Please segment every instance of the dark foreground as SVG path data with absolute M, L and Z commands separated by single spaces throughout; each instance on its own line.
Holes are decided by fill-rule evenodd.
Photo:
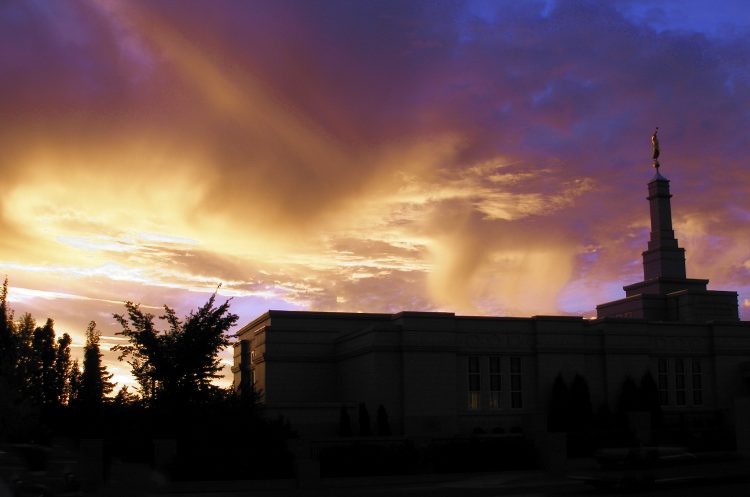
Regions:
M 329 497 L 359 496 L 364 497 L 422 497 L 547 496 L 585 496 L 598 497 L 631 495 L 646 496 L 699 496 L 713 497 L 750 495 L 750 459 L 744 458 L 721 464 L 705 464 L 696 466 L 679 477 L 656 482 L 619 486 L 608 489 L 595 488 L 589 484 L 572 478 L 587 466 L 588 462 L 581 460 L 573 463 L 565 474 L 555 474 L 539 470 L 492 473 L 385 477 L 339 478 L 326 478 L 303 481 L 290 480 L 193 482 L 168 482 L 155 473 L 140 475 L 149 480 L 149 485 L 133 488 L 133 480 L 110 481 L 95 494 L 104 496 L 159 495 L 202 497 L 236 497 L 247 496 L 270 497 L 292 496 Z

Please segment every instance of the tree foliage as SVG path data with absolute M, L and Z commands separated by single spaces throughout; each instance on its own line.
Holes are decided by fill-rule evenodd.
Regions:
M 0 290 L 0 376 L 9 384 L 13 382 L 17 359 L 16 355 L 15 330 L 12 311 L 8 307 L 7 303 L 8 283 L 8 279 L 6 277 Z
M 619 398 L 618 406 L 621 413 L 636 411 L 640 410 L 640 396 L 637 384 L 635 382 L 629 375 L 623 382 Z
M 372 435 L 371 423 L 369 413 L 366 404 L 360 402 L 358 410 L 359 431 L 359 435 L 363 437 L 370 436 Z
M 348 411 L 347 406 L 343 405 L 340 407 L 339 424 L 339 436 L 344 437 L 351 437 L 352 433 L 351 420 Z
M 137 394 L 130 392 L 128 386 L 124 385 L 119 389 L 117 393 L 112 400 L 113 406 L 133 406 L 137 405 L 140 399 Z
M 33 397 L 36 403 L 43 405 L 53 405 L 55 402 L 55 363 L 56 355 L 54 322 L 52 319 L 48 319 L 43 327 L 37 327 L 34 332 L 32 338 L 32 345 L 34 352 L 33 375 L 36 387 L 33 391 Z
M 567 432 L 570 422 L 570 392 L 568 387 L 563 378 L 562 373 L 558 373 L 553 385 L 550 397 L 550 401 L 548 409 L 548 430 L 551 432 Z
M 593 412 L 588 385 L 584 377 L 578 374 L 574 378 L 570 388 L 570 429 L 575 432 L 583 432 L 590 428 L 593 420 Z
M 100 331 L 96 329 L 96 321 L 91 321 L 88 326 L 86 332 L 86 342 L 84 350 L 83 370 L 81 374 L 80 385 L 78 395 L 78 399 L 81 404 L 86 407 L 95 407 L 103 403 L 107 394 L 113 390 L 114 384 L 110 381 L 113 376 L 102 363 L 102 355 L 100 351 Z
M 140 305 L 129 302 L 125 303 L 126 315 L 114 314 L 115 319 L 121 324 L 122 331 L 117 334 L 128 338 L 128 345 L 118 345 L 112 349 L 120 352 L 120 359 L 126 359 L 131 366 L 132 372 L 139 383 L 141 394 L 148 403 L 163 402 L 180 403 L 206 401 L 215 394 L 217 388 L 210 382 L 220 376 L 221 366 L 218 356 L 221 350 L 230 344 L 225 332 L 240 318 L 229 311 L 230 299 L 215 307 L 216 293 L 214 293 L 205 304 L 196 311 L 192 311 L 181 321 L 173 309 L 165 305 L 164 314 L 158 317 L 167 323 L 167 329 L 161 331 L 156 328 L 154 321 L 155 316 L 141 310 Z
M 391 431 L 390 424 L 388 416 L 384 406 L 382 404 L 378 406 L 377 415 L 377 432 L 378 436 L 391 436 Z
M 13 313 L 7 305 L 8 281 L 6 276 L 0 294 L 0 375 L 8 388 L 17 398 L 38 406 L 58 406 L 66 404 L 69 396 L 69 380 L 71 361 L 70 345 L 72 341 L 68 333 L 56 340 L 53 319 L 48 319 L 43 326 L 37 328 L 35 318 L 29 313 L 23 314 L 18 322 L 14 322 Z
M 54 368 L 54 382 L 53 386 L 54 392 L 54 404 L 61 405 L 67 404 L 69 397 L 69 381 L 71 366 L 71 355 L 70 346 L 73 339 L 65 332 L 57 341 L 57 347 Z
M 646 373 L 642 376 L 639 389 L 640 399 L 640 407 L 644 410 L 654 413 L 661 410 L 658 387 L 650 371 L 646 371 Z
M 80 398 L 80 394 L 82 375 L 78 360 L 74 360 L 69 370 L 68 387 L 68 405 L 74 405 L 78 404 Z
M 15 350 L 16 359 L 17 387 L 20 394 L 27 398 L 33 397 L 33 392 L 37 385 L 38 380 L 35 376 L 36 366 L 36 355 L 33 346 L 33 336 L 36 329 L 36 321 L 30 313 L 24 313 L 16 326 L 16 352 Z

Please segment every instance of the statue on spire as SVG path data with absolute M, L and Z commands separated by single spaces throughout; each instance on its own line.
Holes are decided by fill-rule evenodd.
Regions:
M 660 152 L 659 143 L 657 135 L 659 127 L 656 127 L 651 139 L 653 147 L 653 165 L 657 170 L 660 166 L 658 159 Z

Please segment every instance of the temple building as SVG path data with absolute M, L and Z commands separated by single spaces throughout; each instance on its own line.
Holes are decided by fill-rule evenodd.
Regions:
M 700 424 L 705 419 L 721 419 L 732 425 L 736 400 L 750 395 L 750 322 L 739 320 L 737 292 L 707 290 L 708 280 L 687 278 L 684 249 L 679 247 L 672 228 L 669 181 L 660 174 L 655 154 L 656 174 L 648 184 L 651 230 L 647 250 L 643 252 L 644 281 L 624 286 L 625 298 L 597 306 L 597 319 L 566 316 L 500 317 L 463 316 L 440 312 L 361 313 L 269 311 L 240 329 L 234 351 L 234 386 L 254 382 L 270 415 L 283 414 L 304 437 L 337 436 L 342 408 L 347 410 L 355 425 L 358 405 L 365 404 L 373 420 L 380 405 L 386 410 L 394 434 L 412 436 L 450 436 L 479 430 L 501 432 L 527 429 L 533 420 L 543 419 L 548 411 L 553 385 L 559 374 L 569 383 L 578 374 L 586 380 L 594 410 L 603 406 L 616 410 L 626 379 L 638 382 L 649 372 L 657 386 L 661 409 L 668 422 Z

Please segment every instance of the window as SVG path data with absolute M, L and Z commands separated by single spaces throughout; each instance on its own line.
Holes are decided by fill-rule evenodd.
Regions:
M 522 382 L 521 357 L 510 357 L 510 381 L 511 403 L 511 408 L 522 408 Z
M 693 405 L 702 405 L 703 402 L 702 397 L 702 387 L 701 366 L 700 359 L 694 358 L 692 360 L 692 383 Z
M 468 408 L 471 410 L 476 410 L 480 409 L 481 403 L 481 377 L 479 356 L 470 356 L 468 359 Z
M 658 358 L 658 380 L 659 400 L 661 405 L 668 405 L 669 403 L 668 371 L 668 362 L 666 358 Z
M 681 358 L 677 358 L 674 360 L 675 368 L 675 381 L 676 401 L 676 405 L 682 406 L 686 405 L 685 379 L 685 375 L 684 360 Z
M 490 409 L 499 409 L 501 406 L 502 378 L 500 364 L 501 366 L 500 356 L 490 356 L 489 359 L 490 397 Z
M 662 406 L 703 406 L 703 365 L 701 359 L 696 357 L 660 357 L 657 362 L 659 401 Z

